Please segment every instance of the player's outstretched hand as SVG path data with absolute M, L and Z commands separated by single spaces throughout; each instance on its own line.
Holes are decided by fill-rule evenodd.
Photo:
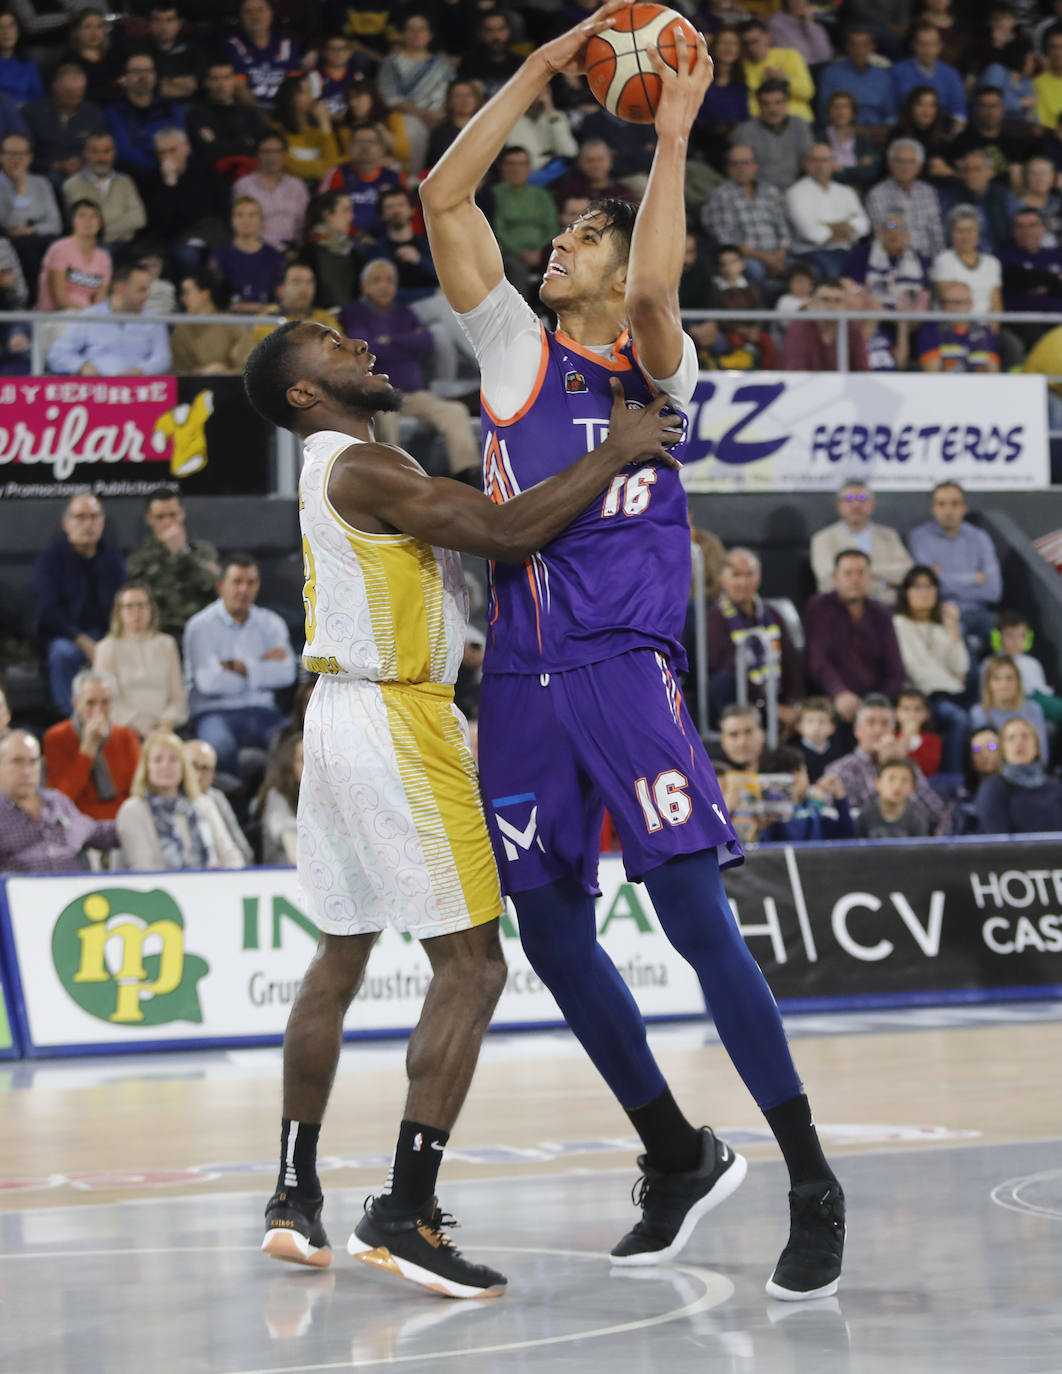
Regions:
M 650 62 L 663 83 L 654 118 L 654 123 L 658 137 L 674 136 L 683 137 L 688 135 L 714 77 L 714 64 L 708 53 L 704 34 L 697 32 L 695 59 L 691 71 L 689 43 L 682 28 L 676 27 L 674 31 L 676 70 L 663 60 L 655 44 L 648 44 L 646 49 Z
M 607 0 L 590 17 L 537 49 L 536 55 L 544 61 L 551 74 L 583 75 L 585 71 L 585 49 L 590 38 L 615 24 L 615 15 L 620 11 L 629 7 L 633 0 Z
M 673 412 L 666 415 L 661 413 L 668 404 L 667 395 L 659 392 L 647 406 L 631 409 L 627 407 L 624 389 L 618 378 L 612 377 L 610 381 L 612 396 L 608 444 L 616 453 L 617 471 L 631 463 L 652 461 L 680 470 L 681 464 L 667 451 L 683 437 L 683 424 L 681 416 Z

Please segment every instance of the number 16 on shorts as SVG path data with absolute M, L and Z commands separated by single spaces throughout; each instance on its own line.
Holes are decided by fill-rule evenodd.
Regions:
M 693 805 L 685 789 L 689 788 L 689 778 L 677 769 L 668 769 L 658 774 L 651 784 L 646 777 L 638 777 L 633 787 L 649 833 L 659 832 L 665 823 L 673 827 L 684 825 L 689 819 L 693 810 Z

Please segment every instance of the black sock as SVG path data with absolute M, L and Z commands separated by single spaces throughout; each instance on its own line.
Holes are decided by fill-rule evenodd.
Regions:
M 432 1198 L 435 1193 L 437 1177 L 442 1160 L 444 1148 L 449 1138 L 449 1132 L 403 1118 L 401 1123 L 392 1169 L 385 1189 L 378 1199 L 383 1207 L 395 1210 L 412 1210 Z
M 807 1096 L 802 1093 L 763 1113 L 779 1145 L 788 1168 L 792 1185 L 821 1180 L 834 1180 L 835 1176 L 822 1151 L 813 1120 Z
M 322 1192 L 316 1169 L 317 1146 L 321 1127 L 321 1123 L 302 1123 L 283 1118 L 282 1125 L 280 1167 L 277 1189 L 294 1188 L 309 1198 L 319 1197 Z
M 675 1101 L 669 1089 L 665 1088 L 663 1092 L 643 1106 L 625 1111 L 646 1147 L 647 1163 L 653 1168 L 662 1172 L 686 1172 L 696 1169 L 700 1163 L 702 1148 L 702 1133 L 688 1121 Z

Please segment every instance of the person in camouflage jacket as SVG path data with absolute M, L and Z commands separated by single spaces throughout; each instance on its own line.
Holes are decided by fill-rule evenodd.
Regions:
M 148 496 L 145 520 L 150 530 L 143 542 L 129 554 L 126 563 L 129 578 L 143 582 L 148 586 L 159 608 L 160 630 L 180 640 L 184 625 L 190 617 L 217 597 L 216 585 L 221 573 L 217 551 L 209 542 L 189 538 L 185 526 L 186 513 L 179 495 L 168 488 L 159 488 Z

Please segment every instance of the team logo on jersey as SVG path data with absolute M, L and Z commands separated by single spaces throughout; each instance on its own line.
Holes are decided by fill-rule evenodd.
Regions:
M 545 853 L 544 845 L 537 831 L 537 817 L 538 809 L 535 793 L 526 793 L 491 800 L 491 804 L 507 861 L 514 862 L 520 858 L 520 851 L 527 853 L 534 847 Z M 526 803 L 532 803 L 527 823 L 523 826 L 498 814 L 500 808 L 507 808 Z
M 572 370 L 566 373 L 564 385 L 566 393 L 571 394 L 586 393 L 588 389 L 585 377 L 578 371 Z

